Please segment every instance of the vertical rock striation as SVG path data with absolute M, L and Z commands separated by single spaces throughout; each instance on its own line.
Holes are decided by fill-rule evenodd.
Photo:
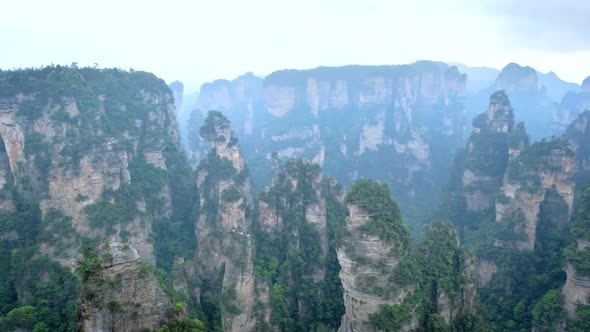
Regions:
M 473 132 L 465 147 L 465 158 L 461 182 L 467 211 L 480 211 L 488 209 L 494 204 L 495 196 L 502 184 L 502 180 L 509 158 L 509 136 L 514 130 L 514 115 L 507 96 L 503 91 L 498 91 L 490 97 L 489 109 L 475 118 L 473 122 Z
M 170 301 L 153 277 L 139 280 L 136 275 L 140 268 L 139 260 L 154 266 L 161 257 L 163 241 L 153 226 L 157 222 L 171 223 L 177 207 L 173 202 L 179 192 L 172 189 L 178 183 L 172 180 L 191 175 L 171 174 L 185 165 L 180 153 L 174 114 L 175 107 L 172 93 L 164 81 L 146 72 L 105 69 L 52 66 L 39 69 L 0 72 L 0 136 L 2 144 L 0 155 L 0 181 L 4 190 L 11 186 L 11 195 L 1 196 L 0 209 L 12 210 L 12 197 L 18 197 L 20 214 L 25 200 L 32 217 L 27 219 L 36 220 L 38 211 L 40 220 L 28 230 L 36 248 L 24 248 L 38 259 L 50 259 L 73 269 L 80 257 L 79 250 L 83 242 L 99 243 L 105 241 L 123 243 L 133 248 L 136 258 L 110 266 L 104 266 L 97 273 L 101 279 L 116 278 L 120 293 L 104 288 L 105 297 L 83 302 L 80 314 L 85 317 L 84 330 L 110 330 L 133 331 L 145 328 L 154 329 L 167 318 L 162 307 L 164 302 L 168 311 Z M 119 315 L 105 309 L 111 300 L 127 304 L 137 303 L 142 305 Z M 52 273 L 46 273 L 44 282 L 54 282 Z M 105 255 L 117 256 L 105 249 Z
M 149 265 L 142 265 L 137 250 L 129 245 L 114 242 L 100 245 L 97 252 L 85 257 L 86 261 L 99 259 L 100 263 L 91 270 L 86 266 L 83 274 L 84 282 L 81 295 L 81 299 L 78 305 L 79 315 L 79 324 L 82 331 L 95 332 L 107 332 L 112 331 L 131 332 L 156 329 L 175 315 L 172 310 L 172 303 L 170 299 L 162 290 Z
M 348 215 L 346 219 L 346 228 L 349 234 L 342 239 L 342 244 L 337 250 L 338 260 L 341 267 L 340 277 L 343 287 L 344 302 L 346 310 L 339 331 L 343 332 L 364 331 L 378 331 L 370 320 L 371 315 L 376 314 L 382 305 L 400 305 L 416 289 L 416 285 L 408 285 L 400 288 L 390 276 L 408 252 L 409 235 L 401 221 L 399 209 L 396 202 L 391 199 L 387 188 L 370 182 L 360 181 L 355 184 L 347 195 L 347 203 Z M 383 204 L 381 212 L 372 207 L 367 209 L 372 200 L 377 204 Z M 414 321 L 404 322 L 405 330 L 411 329 L 417 323 Z M 378 221 L 380 226 L 390 228 L 388 232 L 378 229 Z
M 196 223 L 196 235 L 199 243 L 196 258 L 201 270 L 201 305 L 204 298 L 219 298 L 219 303 L 206 303 L 219 306 L 221 313 L 221 324 L 224 331 L 251 331 L 256 323 L 253 316 L 254 302 L 253 249 L 251 233 L 252 222 L 250 214 L 251 198 L 249 178 L 236 139 L 231 130 L 229 121 L 219 112 L 210 111 L 201 130 L 201 136 L 209 142 L 211 149 L 206 159 L 202 160 L 197 171 L 197 184 L 200 194 L 201 213 Z
M 466 79 L 457 69 L 442 63 L 423 61 L 409 65 L 373 67 L 369 66 L 322 67 L 309 70 L 284 70 L 275 72 L 262 79 L 247 74 L 232 81 L 217 81 L 203 85 L 200 97 L 201 108 L 222 110 L 234 124 L 236 134 L 240 138 L 245 158 L 252 169 L 261 170 L 252 174 L 254 181 L 261 185 L 269 184 L 267 176 L 272 152 L 277 152 L 280 158 L 300 158 L 319 163 L 327 175 L 346 185 L 359 178 L 366 177 L 390 181 L 395 195 L 408 207 L 423 201 L 423 206 L 408 210 L 417 211 L 428 210 L 438 198 L 435 194 L 441 186 L 452 159 L 449 153 L 462 143 L 465 125 L 462 103 Z M 421 217 L 411 215 L 411 222 Z M 385 167 L 373 167 L 376 162 Z

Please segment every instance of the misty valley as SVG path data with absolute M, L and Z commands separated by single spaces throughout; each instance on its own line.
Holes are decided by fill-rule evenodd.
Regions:
M 512 62 L 499 71 L 429 60 L 402 65 L 321 67 L 304 70 L 277 70 L 263 77 L 248 73 L 233 79 L 215 79 L 192 92 L 179 81 L 168 84 L 154 74 L 138 70 L 54 64 L 38 68 L 0 70 L 0 332 L 86 331 L 90 332 L 273 331 L 287 332 L 468 331 L 590 331 L 590 76 L 578 85 Z

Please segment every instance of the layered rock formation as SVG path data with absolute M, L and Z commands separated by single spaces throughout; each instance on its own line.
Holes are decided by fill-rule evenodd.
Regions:
M 267 188 L 259 197 L 258 208 L 260 214 L 258 222 L 257 267 L 260 278 L 257 289 L 263 309 L 259 315 L 266 325 L 281 329 L 295 326 L 301 330 L 308 330 L 319 323 L 336 328 L 341 313 L 339 306 L 341 295 L 337 278 L 338 271 L 335 251 L 329 236 L 328 219 L 337 220 L 329 214 L 340 207 L 334 197 L 335 187 L 333 183 L 322 181 L 320 165 L 300 160 L 289 160 L 282 166 L 275 157 L 273 185 Z
M 493 205 L 496 194 L 501 186 L 509 157 L 509 136 L 514 132 L 514 115 L 508 98 L 502 90 L 491 95 L 488 110 L 475 118 L 473 122 L 473 132 L 466 145 L 465 159 L 463 169 L 461 183 L 466 204 L 466 210 L 471 211 L 480 211 L 488 209 Z
M 47 77 L 37 82 L 47 90 L 29 91 L 25 85 L 20 92 L 3 100 L 2 122 L 0 130 L 9 162 L 12 177 L 19 183 L 23 183 L 18 179 L 29 178 L 30 184 L 20 186 L 21 190 L 39 198 L 43 216 L 52 208 L 72 218 L 72 225 L 78 235 L 93 238 L 113 234 L 118 240 L 122 231 L 138 249 L 146 262 L 154 262 L 153 247 L 147 240 L 149 232 L 145 232 L 145 224 L 150 225 L 153 215 L 144 211 L 147 198 L 138 196 L 134 204 L 138 204 L 137 213 L 130 213 L 127 221 L 109 225 L 93 211 L 109 204 L 120 204 L 114 197 L 105 197 L 107 192 L 119 192 L 133 186 L 141 175 L 134 171 L 141 167 L 154 168 L 156 172 L 166 170 L 166 159 L 163 150 L 169 142 L 175 143 L 177 135 L 174 119 L 174 106 L 172 96 L 163 82 L 150 75 L 145 86 L 124 76 L 143 75 L 111 71 L 101 72 L 86 68 L 79 71 L 69 68 L 45 68 Z M 43 252 L 73 262 L 77 248 L 75 244 L 70 251 L 53 252 L 49 243 Z M 170 206 L 171 196 L 169 187 L 164 183 L 154 194 L 159 196 L 165 206 Z M 115 85 L 105 85 L 103 78 L 92 75 L 122 77 Z M 57 88 L 60 80 L 65 84 L 79 85 L 80 89 L 51 90 Z M 127 89 L 125 96 L 114 93 L 117 89 Z M 166 214 L 163 208 L 158 214 Z
M 567 276 L 567 280 L 563 288 L 564 306 L 567 313 L 570 318 L 576 318 L 576 310 L 579 306 L 590 305 L 590 276 L 578 272 L 574 264 L 568 262 L 565 269 Z M 586 250 L 587 247 L 577 245 L 577 250 Z
M 199 165 L 197 173 L 197 184 L 200 194 L 201 213 L 196 223 L 196 236 L 198 240 L 198 251 L 196 257 L 202 282 L 200 289 L 202 305 L 205 298 L 219 298 L 221 303 L 206 303 L 206 305 L 218 305 L 221 312 L 221 326 L 224 331 L 252 331 L 256 322 L 253 315 L 254 301 L 253 250 L 251 232 L 252 223 L 250 214 L 251 198 L 249 178 L 236 139 L 231 130 L 229 122 L 220 112 L 210 111 L 201 130 L 201 136 L 209 142 L 211 149 L 207 157 Z
M 565 309 L 570 319 L 587 319 L 587 317 L 578 317 L 578 309 L 589 306 L 590 304 L 590 270 L 588 267 L 588 261 L 590 257 L 590 187 L 586 186 L 584 191 L 580 195 L 577 205 L 576 214 L 572 219 L 572 230 L 576 237 L 576 241 L 564 250 L 567 258 L 565 269 L 567 275 L 567 279 L 562 291 Z
M 99 266 L 93 266 L 94 270 L 86 270 L 83 275 L 84 280 L 79 307 L 79 323 L 81 330 L 96 332 L 154 330 L 176 315 L 172 310 L 173 305 L 170 299 L 162 290 L 149 265 L 142 264 L 137 250 L 127 244 L 121 244 L 114 242 L 101 245 L 96 253 L 84 258 L 88 260 L 100 260 Z
M 0 138 L 3 146 L 0 153 L 0 182 L 4 188 L 0 207 L 7 213 L 21 215 L 32 223 L 29 227 L 30 242 L 20 242 L 26 247 L 13 247 L 39 259 L 48 258 L 72 269 L 76 266 L 82 241 L 98 243 L 107 240 L 130 244 L 144 263 L 155 265 L 157 255 L 164 260 L 162 249 L 166 241 L 153 241 L 155 235 L 161 240 L 166 238 L 153 227 L 156 222 L 179 223 L 171 218 L 179 210 L 173 202 L 178 196 L 178 179 L 191 173 L 170 175 L 169 170 L 178 170 L 186 166 L 181 156 L 174 116 L 173 94 L 163 81 L 148 73 L 136 71 L 128 72 L 117 69 L 102 69 L 52 66 L 47 68 L 5 72 L 0 74 Z M 104 270 L 105 278 L 121 272 L 123 283 L 120 294 L 110 294 L 122 301 L 142 303 L 145 307 L 133 309 L 138 318 L 109 314 L 104 305 L 111 301 L 86 303 L 83 314 L 88 320 L 85 330 L 115 329 L 125 331 L 157 327 L 157 323 L 165 318 L 161 309 L 165 296 L 154 279 L 138 281 L 132 275 L 140 268 L 136 258 Z M 43 278 L 56 289 L 61 288 L 55 272 L 47 272 Z M 49 329 L 60 330 L 55 322 L 48 321 Z M 92 309 L 92 303 L 101 306 Z M 67 308 L 52 308 L 57 311 Z M 33 257 L 22 257 L 26 261 Z
M 376 331 L 376 327 L 371 322 L 370 317 L 378 312 L 381 305 L 400 305 L 415 289 L 417 285 L 409 285 L 402 287 L 389 277 L 408 253 L 409 235 L 401 220 L 400 212 L 396 202 L 392 200 L 386 186 L 381 186 L 375 183 L 361 180 L 353 185 L 346 198 L 348 214 L 346 220 L 347 235 L 343 238 L 341 246 L 337 249 L 338 259 L 341 269 L 340 276 L 343 287 L 343 293 L 346 312 L 342 319 L 339 331 Z M 416 321 L 403 322 L 406 330 L 416 326 Z M 379 206 L 369 206 L 369 204 L 379 204 Z
M 389 330 L 410 331 L 419 330 L 433 324 L 450 328 L 460 328 L 463 319 L 475 312 L 475 271 L 472 258 L 460 249 L 457 235 L 452 226 L 436 223 L 430 226 L 423 242 L 413 251 L 409 245 L 408 232 L 402 222 L 396 202 L 391 199 L 387 187 L 365 180 L 360 180 L 353 185 L 346 197 L 348 212 L 346 223 L 347 232 L 342 238 L 337 253 L 341 269 L 340 276 L 343 287 L 344 302 L 346 310 L 339 331 L 374 331 Z
M 463 153 L 459 154 L 447 190 L 448 195 L 441 209 L 440 216 L 455 223 L 460 228 L 465 245 L 471 247 L 476 255 L 478 280 L 481 293 L 480 302 L 486 311 L 501 307 L 505 301 L 521 301 L 518 310 L 499 310 L 487 317 L 497 329 L 538 329 L 544 326 L 563 326 L 559 310 L 552 312 L 543 311 L 550 302 L 560 309 L 559 291 L 567 277 L 561 270 L 563 248 L 568 244 L 568 221 L 574 207 L 576 163 L 574 152 L 565 138 L 553 138 L 530 144 L 527 133 L 522 123 L 514 125 L 513 113 L 506 94 L 501 91 L 493 94 L 491 105 L 495 104 L 492 100 L 503 100 L 504 107 L 493 106 L 474 120 L 474 131 Z M 532 319 L 522 319 L 521 312 L 530 312 Z
M 533 250 L 536 236 L 535 231 L 541 202 L 545 200 L 546 191 L 554 188 L 567 204 L 566 216 L 570 214 L 573 206 L 575 187 L 574 177 L 575 167 L 574 154 L 565 139 L 545 140 L 529 145 L 528 135 L 522 123 L 514 125 L 514 115 L 507 96 L 502 90 L 491 95 L 489 109 L 474 119 L 474 129 L 463 154 L 463 158 L 457 161 L 455 175 L 451 177 L 451 185 L 448 189 L 450 198 L 446 201 L 452 212 L 447 211 L 445 217 L 451 218 L 467 232 L 473 227 L 469 225 L 469 219 L 485 219 L 489 212 L 493 213 L 495 222 L 503 222 L 508 228 L 513 227 L 515 232 L 525 237 L 519 241 L 509 244 L 498 242 L 497 245 L 515 245 L 522 250 Z M 456 212 L 462 209 L 471 215 Z M 490 279 L 483 276 L 484 284 Z M 484 265 L 491 264 L 486 261 Z M 459 202 L 464 198 L 464 203 Z M 459 195 L 458 199 L 452 200 Z
M 274 72 L 262 80 L 249 74 L 232 81 L 216 81 L 202 86 L 199 99 L 202 109 L 217 109 L 225 112 L 232 122 L 241 141 L 248 164 L 257 171 L 252 175 L 258 184 L 268 184 L 267 171 L 270 167 L 270 153 L 276 151 L 281 158 L 303 158 L 321 164 L 327 175 L 345 184 L 359 177 L 370 177 L 390 181 L 397 197 L 405 203 L 416 204 L 412 197 L 420 196 L 426 210 L 437 198 L 434 194 L 440 187 L 451 161 L 449 152 L 460 145 L 465 124 L 461 102 L 466 78 L 454 67 L 432 62 L 419 62 L 411 65 L 374 67 L 354 66 L 330 68 L 323 67 L 306 71 L 288 70 Z M 373 167 L 377 163 L 384 167 Z
M 519 250 L 533 250 L 535 245 L 536 233 L 541 202 L 545 200 L 547 190 L 554 189 L 567 205 L 566 216 L 570 215 L 573 205 L 575 188 L 574 175 L 575 169 L 574 152 L 569 148 L 566 140 L 551 140 L 536 143 L 525 149 L 515 158 L 510 162 L 504 180 L 500 198 L 496 202 L 496 222 L 512 222 L 516 233 L 525 235 L 524 239 L 517 241 L 516 245 Z

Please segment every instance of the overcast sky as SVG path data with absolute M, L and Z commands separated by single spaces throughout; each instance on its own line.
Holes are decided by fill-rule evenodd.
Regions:
M 169 82 L 178 79 L 193 85 L 218 78 L 232 78 L 249 71 L 261 76 L 283 68 L 310 68 L 322 65 L 332 66 L 350 64 L 393 64 L 408 63 L 423 59 L 458 62 L 473 66 L 488 66 L 500 69 L 509 62 L 529 65 L 542 72 L 553 71 L 566 80 L 579 83 L 590 74 L 590 0 L 455 0 L 451 1 L 429 0 L 402 1 L 386 0 L 147 0 L 3 0 L 0 4 L 0 68 L 4 69 L 76 62 L 82 65 L 98 64 L 102 67 L 134 68 L 153 72 Z

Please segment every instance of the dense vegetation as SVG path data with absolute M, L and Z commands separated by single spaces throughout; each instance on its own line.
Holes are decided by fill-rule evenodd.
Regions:
M 120 162 L 120 153 L 127 153 L 129 178 L 115 190 L 107 189 L 95 204 L 87 204 L 83 211 L 88 218 L 90 226 L 109 235 L 117 233 L 125 243 L 131 235 L 125 227 L 139 218 L 148 229 L 154 229 L 151 235 L 158 267 L 169 272 L 176 257 L 190 257 L 196 245 L 192 230 L 195 211 L 196 193 L 192 185 L 192 171 L 174 137 L 173 120 L 168 112 L 171 93 L 164 81 L 149 73 L 116 69 L 79 68 L 74 63 L 70 66 L 50 66 L 38 69 L 0 71 L 0 105 L 16 108 L 16 118 L 24 133 L 24 151 L 26 162 L 19 165 L 15 183 L 7 183 L 1 193 L 2 201 L 15 203 L 15 212 L 1 212 L 0 258 L 3 267 L 0 276 L 0 322 L 7 326 L 4 330 L 20 327 L 36 331 L 76 331 L 76 301 L 81 281 L 84 287 L 93 285 L 90 265 L 82 265 L 79 277 L 46 256 L 71 260 L 83 243 L 95 245 L 102 239 L 83 236 L 74 230 L 72 218 L 55 209 L 48 209 L 42 219 L 38 201 L 47 197 L 48 179 L 55 176 L 68 177 L 79 176 L 83 157 L 99 172 L 112 177 L 119 174 L 106 174 L 110 168 Z M 154 166 L 142 155 L 162 150 L 166 169 Z M 172 198 L 170 211 L 162 202 L 161 191 L 169 186 Z M 89 197 L 79 194 L 73 203 L 84 203 Z M 7 154 L 1 143 L 2 164 Z M 47 119 L 48 126 L 34 125 Z M 92 262 L 87 256 L 82 263 Z M 145 211 L 138 204 L 144 202 Z M 6 179 L 12 179 L 11 174 L 6 174 Z
M 409 245 L 409 232 L 406 225 L 403 223 L 399 207 L 396 201 L 392 198 L 389 190 L 387 184 L 379 184 L 370 180 L 359 180 L 353 184 L 347 194 L 346 199 L 346 203 L 357 205 L 372 217 L 370 222 L 362 226 L 362 231 L 370 234 L 379 236 L 382 240 L 396 244 L 398 252 L 403 252 L 407 250 Z
M 12 196 L 16 207 L 15 212 L 4 212 L 0 214 L 0 233 L 4 234 L 0 241 L 0 262 L 2 266 L 0 270 L 0 318 L 0 330 L 10 330 L 16 328 L 30 329 L 37 332 L 60 331 L 76 331 L 76 303 L 78 296 L 78 278 L 64 267 L 46 257 L 38 256 L 38 243 L 42 240 L 43 232 L 40 213 L 37 203 L 21 196 L 17 191 L 13 189 Z
M 532 252 L 518 251 L 508 248 L 501 248 L 493 246 L 489 240 L 487 245 L 483 243 L 477 251 L 479 256 L 494 261 L 498 267 L 498 272 L 493 278 L 490 285 L 479 290 L 482 310 L 486 319 L 494 330 L 501 331 L 530 330 L 533 326 L 537 328 L 545 327 L 550 330 L 565 317 L 561 302 L 560 287 L 564 284 L 565 280 L 563 249 L 571 240 L 566 227 L 567 223 L 567 205 L 555 190 L 548 190 L 545 200 L 541 204 L 535 242 L 535 247 Z
M 133 236 L 127 228 L 139 220 L 153 246 L 156 266 L 143 265 L 142 271 L 153 271 L 162 289 L 169 295 L 176 318 L 158 328 L 157 332 L 221 330 L 222 311 L 237 315 L 241 309 L 234 304 L 235 290 L 223 288 L 222 281 L 213 277 L 187 278 L 187 288 L 200 290 L 200 299 L 177 291 L 176 259 L 182 257 L 191 262 L 197 246 L 194 225 L 200 214 L 215 231 L 219 231 L 219 207 L 240 202 L 248 218 L 253 220 L 252 234 L 255 245 L 254 272 L 259 286 L 268 291 L 271 327 L 261 323 L 257 330 L 306 331 L 333 331 L 339 327 L 344 308 L 336 249 L 347 235 L 345 220 L 348 212 L 339 200 L 345 190 L 330 180 L 322 180 L 320 166 L 299 160 L 286 161 L 271 187 L 259 194 L 259 201 L 269 206 L 282 222 L 269 228 L 262 224 L 260 211 L 248 205 L 247 169 L 239 172 L 230 161 L 211 151 L 196 170 L 205 175 L 197 192 L 193 172 L 177 143 L 167 109 L 169 90 L 163 81 L 148 73 L 115 69 L 78 68 L 74 65 L 0 72 L 0 105 L 14 106 L 24 134 L 24 162 L 17 165 L 17 173 L 7 175 L 0 199 L 15 206 L 0 213 L 0 330 L 69 331 L 77 330 L 76 302 L 81 295 L 91 299 L 99 297 L 101 263 L 110 257 L 97 255 L 97 243 L 114 234 L 127 243 Z M 471 253 L 459 246 L 459 236 L 451 225 L 433 221 L 419 244 L 411 245 L 409 229 L 403 222 L 399 204 L 391 197 L 391 191 L 402 196 L 402 206 L 413 206 L 412 216 L 423 216 L 437 185 L 423 169 L 410 174 L 406 166 L 414 161 L 391 146 L 354 155 L 360 148 L 358 140 L 343 139 L 362 135 L 362 117 L 372 117 L 383 110 L 369 106 L 364 109 L 328 110 L 315 117 L 307 105 L 297 99 L 295 109 L 280 120 L 257 114 L 256 120 L 268 125 L 267 137 L 281 137 L 293 126 L 309 126 L 309 132 L 259 144 L 245 143 L 247 149 L 266 152 L 307 144 L 317 123 L 325 144 L 326 172 L 347 181 L 357 176 L 379 179 L 393 186 L 363 179 L 352 184 L 344 203 L 357 205 L 372 219 L 359 230 L 395 245 L 401 261 L 397 267 L 387 272 L 394 287 L 412 286 L 416 288 L 400 305 L 384 305 L 370 319 L 377 328 L 395 332 L 414 319 L 427 331 L 453 330 L 462 331 L 551 331 L 566 320 L 561 291 L 566 277 L 562 267 L 566 261 L 574 265 L 579 275 L 590 276 L 590 248 L 580 249 L 574 240 L 590 240 L 590 188 L 584 189 L 577 202 L 570 234 L 567 205 L 555 188 L 546 188 L 538 216 L 534 251 L 517 251 L 514 244 L 523 237 L 514 230 L 525 219 L 521 210 L 495 223 L 495 205 L 480 211 L 468 211 L 463 193 L 470 190 L 496 195 L 496 202 L 509 203 L 509 198 L 498 192 L 504 176 L 531 193 L 541 189 L 540 171 L 558 171 L 552 163 L 554 157 L 572 156 L 565 139 L 544 140 L 531 145 L 523 123 L 515 124 L 508 96 L 498 91 L 490 100 L 502 105 L 490 121 L 484 113 L 472 122 L 480 131 L 470 139 L 470 150 L 458 153 L 439 216 L 456 224 L 466 247 L 479 258 L 495 263 L 498 270 L 488 285 L 478 288 L 479 312 L 475 314 L 465 307 L 474 286 Z M 51 207 L 42 215 L 39 203 L 46 198 L 51 177 L 80 175 L 83 160 L 102 167 L 118 165 L 119 153 L 124 155 L 127 174 L 117 168 L 110 174 L 120 182 L 116 189 L 105 189 L 100 198 L 82 209 L 91 229 L 86 236 L 77 233 L 72 218 Z M 411 66 L 377 68 L 350 66 L 338 71 L 320 67 L 313 72 L 318 79 L 356 79 L 384 71 L 389 75 L 413 73 L 441 64 L 426 62 Z M 220 112 L 212 111 L 204 121 L 198 112 L 191 121 L 204 123 L 199 132 L 204 139 L 236 146 L 237 139 L 219 134 L 232 126 Z M 432 165 L 444 165 L 452 155 L 444 148 L 457 143 L 435 132 L 426 137 L 430 142 Z M 303 90 L 307 79 L 306 72 L 281 71 L 268 76 L 268 84 L 288 84 Z M 238 236 L 221 239 L 221 232 L 212 232 L 237 267 L 245 257 Z M 590 306 L 580 305 L 568 327 L 572 332 L 589 330 Z M 405 143 L 414 137 L 408 128 L 394 128 L 391 112 L 386 112 L 384 132 Z M 327 230 L 310 222 L 307 208 L 325 202 Z M 269 160 L 250 154 L 258 178 L 268 179 Z M 465 169 L 493 179 L 463 187 L 461 180 Z M 54 261 L 74 255 L 80 253 L 75 273 Z M 149 160 L 145 153 L 162 152 L 165 168 Z M 446 305 L 456 313 L 449 326 L 440 311 Z M 3 142 L 0 146 L 0 168 L 9 170 Z M 45 118 L 57 135 L 49 137 L 39 124 Z M 421 124 L 432 124 L 434 119 L 424 116 L 413 119 Z M 420 189 L 409 196 L 405 180 L 414 177 L 409 187 Z M 360 83 L 352 83 L 349 94 L 365 89 Z M 522 150 L 519 156 L 510 161 L 509 148 Z M 255 307 L 260 319 L 266 312 L 262 302 Z M 216 189 L 223 180 L 233 184 L 218 193 Z M 320 150 L 309 150 L 304 157 L 312 159 Z M 436 168 L 437 179 L 447 172 L 445 167 Z M 121 310 L 118 303 L 106 304 L 111 311 Z M 505 123 L 507 130 L 498 130 L 492 122 Z M 75 203 L 87 202 L 88 196 L 79 194 Z M 172 197 L 169 203 L 163 198 L 168 191 Z M 581 145 L 579 152 L 587 153 L 587 145 Z M 448 107 L 456 111 L 462 106 L 453 104 Z M 201 140 L 192 146 L 202 148 Z
M 529 139 L 522 122 L 512 128 L 513 118 L 512 114 L 500 114 L 497 110 L 493 117 L 503 121 L 493 123 L 484 112 L 474 120 L 474 126 L 478 128 L 472 135 L 463 152 L 457 155 L 455 165 L 445 192 L 445 197 L 439 211 L 439 216 L 454 223 L 459 228 L 463 245 L 473 251 L 476 256 L 486 264 L 492 264 L 497 269 L 489 283 L 481 284 L 478 290 L 479 310 L 488 328 L 495 331 L 527 331 L 533 329 L 541 331 L 553 331 L 566 320 L 561 292 L 566 276 L 563 270 L 566 255 L 575 254 L 575 245 L 568 246 L 573 240 L 568 228 L 569 207 L 555 187 L 544 189 L 541 176 L 562 171 L 562 161 L 573 156 L 566 140 L 562 138 L 545 139 L 529 145 Z M 530 251 L 518 249 L 518 243 L 528 238 L 521 230 L 525 222 L 524 210 L 505 211 L 502 220 L 496 220 L 496 207 L 511 208 L 511 198 L 504 195 L 501 189 L 502 181 L 507 181 L 525 192 L 544 195 L 537 215 L 534 248 Z M 465 196 L 470 193 L 484 193 L 492 195 L 494 200 L 489 208 L 468 210 Z M 463 186 L 464 173 L 466 169 L 479 172 L 482 177 L 477 179 L 468 186 Z M 505 94 L 498 92 L 492 96 L 492 101 L 511 107 Z M 493 127 L 499 128 L 501 123 L 508 124 L 507 132 L 490 131 Z M 519 152 L 508 158 L 509 148 Z M 495 182 L 488 180 L 495 177 Z
M 590 241 L 590 186 L 587 186 L 585 190 L 583 191 L 578 203 L 577 213 L 573 219 L 572 230 L 578 240 L 585 241 Z M 590 248 L 583 249 L 578 247 L 577 243 L 573 243 L 565 249 L 565 254 L 568 260 L 575 265 L 578 274 L 586 276 L 590 276 Z
M 339 190 L 327 181 L 321 185 L 319 165 L 299 160 L 289 160 L 285 165 L 275 184 L 259 196 L 260 200 L 269 205 L 282 219 L 282 225 L 269 230 L 262 228 L 258 222 L 255 227 L 255 239 L 258 244 L 254 265 L 256 276 L 260 277 L 271 291 L 271 324 L 279 327 L 283 331 L 306 331 L 324 328 L 337 329 L 344 310 L 340 281 L 338 275 L 340 269 L 336 257 L 335 246 L 338 236 L 342 231 L 345 215 L 344 209 L 335 198 L 335 193 Z M 305 214 L 306 208 L 322 199 L 326 200 L 326 217 L 328 226 L 327 253 L 322 250 L 321 230 L 309 222 Z M 314 276 L 324 274 L 324 279 L 317 281 Z

